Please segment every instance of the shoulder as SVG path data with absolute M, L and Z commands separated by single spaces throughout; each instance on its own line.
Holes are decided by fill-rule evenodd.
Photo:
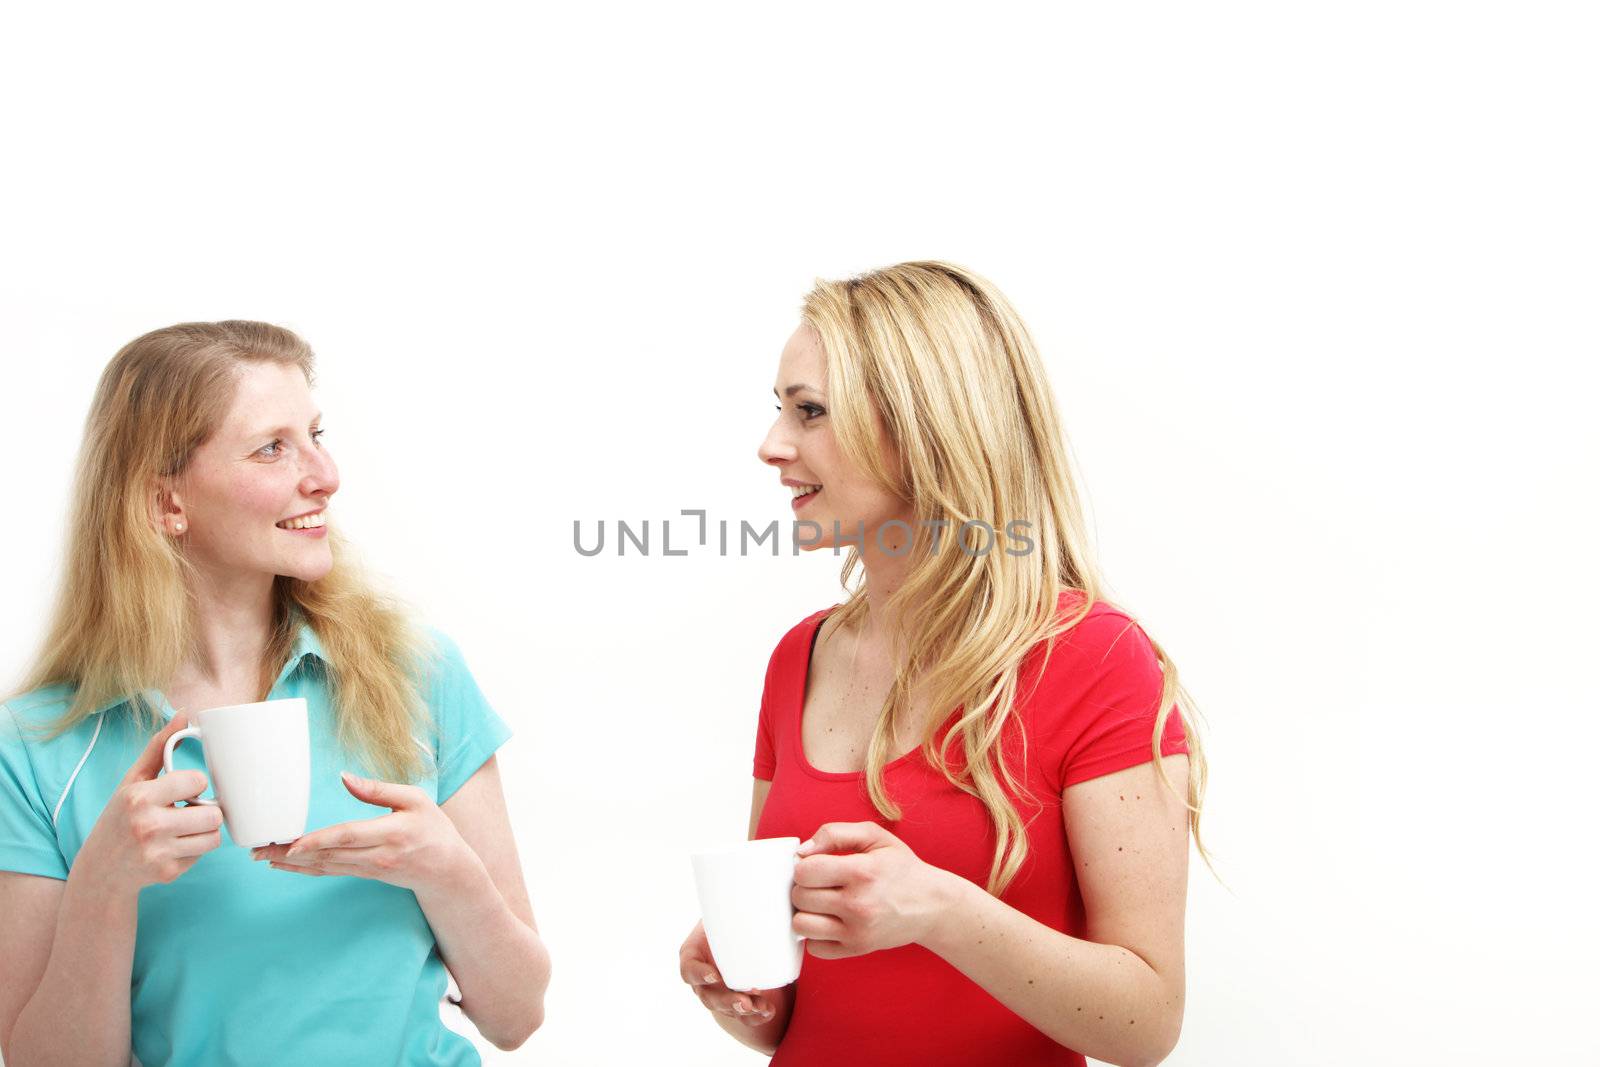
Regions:
M 791 626 L 780 638 L 775 646 L 770 659 L 769 667 L 776 666 L 792 661 L 803 660 L 807 657 L 814 634 L 821 626 L 827 616 L 837 609 L 837 605 L 814 612 Z
M 429 702 L 447 709 L 473 708 L 482 710 L 487 703 L 478 678 L 470 668 L 468 656 L 454 637 L 440 627 L 430 624 L 422 624 L 417 629 L 426 642 L 422 675 L 422 683 Z
M 434 681 L 445 679 L 466 669 L 466 657 L 460 645 L 451 633 L 430 622 L 422 622 L 417 625 L 416 632 L 419 642 L 418 650 L 424 677 Z
M 7 698 L 2 705 L 20 720 L 45 720 L 58 716 L 69 707 L 76 690 L 72 684 L 63 682 L 50 685 Z
M 1058 690 L 1063 686 L 1080 689 L 1111 676 L 1133 682 L 1161 677 L 1160 665 L 1152 643 L 1135 619 L 1111 602 L 1097 600 L 1085 615 L 1071 627 L 1036 647 L 1030 658 L 1043 664 L 1040 686 Z M 1070 590 L 1061 596 L 1059 620 L 1064 622 L 1082 612 L 1082 595 Z
M 57 683 L 8 698 L 3 702 L 4 714 L 0 714 L 0 728 L 6 729 L 8 738 L 10 733 L 16 731 L 26 735 L 54 724 L 70 708 L 76 689 L 71 683 Z
M 1049 655 L 1033 689 L 1022 688 L 1028 702 L 1020 713 L 1030 740 L 1038 742 L 1037 761 L 1048 770 L 1052 783 L 1062 788 L 1151 760 L 1162 697 L 1166 690 L 1165 670 L 1154 644 L 1134 618 L 1114 605 L 1096 603 L 1083 619 L 1048 643 Z M 1171 714 L 1166 720 L 1160 749 L 1166 755 L 1185 751 L 1185 727 L 1181 715 Z M 1065 617 L 1070 618 L 1082 612 L 1080 600 Z
M 768 690 L 784 684 L 790 676 L 798 672 L 803 672 L 809 659 L 813 638 L 829 614 L 838 609 L 838 604 L 814 612 L 789 627 L 777 641 L 769 657 L 765 675 L 765 685 Z
M 1148 639 L 1136 621 L 1123 610 L 1106 601 L 1096 601 L 1090 608 L 1088 614 L 1058 638 L 1060 647 L 1080 656 L 1103 657 L 1113 654 L 1124 641 L 1134 646 L 1149 647 Z M 1064 619 L 1081 611 L 1081 599 L 1069 601 L 1064 594 L 1062 602 Z
M 70 707 L 76 689 L 70 683 L 58 683 L 14 696 L 0 704 L 0 750 L 13 757 L 24 756 L 31 765 L 48 764 L 57 753 L 73 752 L 75 759 L 82 749 L 79 736 L 95 729 L 101 718 L 99 714 L 89 716 L 70 729 L 51 738 L 50 734 Z
M 471 667 L 469 657 L 452 633 L 432 623 L 418 625 L 418 633 L 426 642 L 419 683 L 425 701 L 433 710 L 437 721 L 448 728 L 456 728 L 494 713 L 479 677 Z
M 793 625 L 785 634 L 780 643 L 808 643 L 812 634 L 828 616 L 838 609 L 839 605 L 832 606 L 815 611 Z
M 425 643 L 424 654 L 433 658 L 457 657 L 461 655 L 459 645 L 449 633 L 431 622 L 425 622 L 419 625 L 418 629 Z

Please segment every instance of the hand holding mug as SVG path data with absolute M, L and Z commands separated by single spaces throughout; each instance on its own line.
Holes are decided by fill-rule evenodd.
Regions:
M 807 938 L 810 953 L 820 958 L 837 959 L 926 941 L 950 915 L 957 897 L 959 876 L 921 860 L 905 843 L 876 822 L 824 823 L 810 840 L 799 846 L 791 900 L 796 911 L 792 929 Z
M 777 1011 L 777 1000 L 787 994 L 785 989 L 739 992 L 731 990 L 723 983 L 715 965 L 702 922 L 698 923 L 680 948 L 680 977 L 688 984 L 708 1010 L 738 1019 L 753 1027 L 759 1026 L 773 1019 Z
M 130 768 L 97 819 L 76 861 L 95 873 L 95 880 L 122 893 L 135 894 L 147 885 L 172 882 L 194 865 L 199 856 L 220 846 L 223 816 L 215 805 L 176 807 L 176 802 L 193 800 L 209 786 L 206 774 L 196 770 L 181 770 L 162 776 L 164 747 L 171 736 L 187 726 L 186 716 L 179 712 L 162 730 L 155 734 Z

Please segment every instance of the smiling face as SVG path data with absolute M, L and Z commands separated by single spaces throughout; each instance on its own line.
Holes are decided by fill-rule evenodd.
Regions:
M 241 362 L 233 402 L 221 426 L 196 450 L 180 478 L 162 496 L 160 511 L 163 530 L 179 538 L 191 562 L 222 579 L 283 575 L 312 582 L 328 573 L 333 563 L 326 527 L 297 530 L 284 527 L 285 520 L 324 509 L 339 485 L 338 468 L 320 442 L 320 416 L 303 372 L 297 366 L 266 362 Z M 308 521 L 326 523 L 326 512 Z
M 775 390 L 779 414 L 757 452 L 763 462 L 778 468 L 787 492 L 821 487 L 793 498 L 794 519 L 818 523 L 822 536 L 807 549 L 829 547 L 843 540 L 835 537 L 835 522 L 841 535 L 851 539 L 858 530 L 864 530 L 868 550 L 877 544 L 878 528 L 893 518 L 912 524 L 913 514 L 910 503 L 889 492 L 845 456 L 836 439 L 828 411 L 825 353 L 815 329 L 803 323 L 791 336 L 781 354 Z M 897 470 L 898 462 L 879 413 L 873 412 L 886 469 Z M 895 526 L 883 534 L 882 544 L 892 550 L 909 540 L 905 530 Z M 807 527 L 802 537 L 810 537 L 816 532 Z

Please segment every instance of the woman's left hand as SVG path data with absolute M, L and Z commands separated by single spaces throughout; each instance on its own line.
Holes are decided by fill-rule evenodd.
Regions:
M 843 958 L 926 940 L 950 914 L 958 897 L 960 876 L 920 860 L 907 845 L 875 822 L 823 824 L 812 838 L 799 847 L 791 899 L 797 910 L 792 929 L 807 938 L 810 953 L 821 958 Z
M 274 844 L 252 849 L 252 858 L 270 860 L 273 868 L 312 876 L 343 875 L 374 879 L 418 892 L 445 885 L 457 876 L 471 855 L 471 849 L 436 802 L 418 786 L 365 780 L 346 773 L 340 777 L 351 794 L 370 804 L 393 809 L 391 814 L 319 828 L 288 845 Z

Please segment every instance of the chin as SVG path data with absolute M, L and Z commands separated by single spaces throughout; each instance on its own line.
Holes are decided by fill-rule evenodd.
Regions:
M 333 562 L 331 557 L 322 563 L 295 567 L 280 568 L 278 575 L 305 582 L 314 582 L 327 576 L 333 569 Z
M 824 532 L 820 540 L 815 543 L 801 545 L 802 552 L 814 552 L 826 550 L 835 550 L 838 555 L 853 547 L 858 547 L 853 538 L 846 540 L 835 539 L 832 523 L 837 520 L 830 518 L 820 522 Z M 854 524 L 839 520 L 841 531 L 848 533 L 854 529 Z M 869 532 L 867 539 L 869 544 L 871 536 Z

